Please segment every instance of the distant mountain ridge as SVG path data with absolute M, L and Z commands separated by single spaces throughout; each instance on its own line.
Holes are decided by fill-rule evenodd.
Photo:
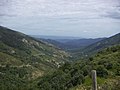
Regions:
M 119 45 L 120 43 L 120 33 L 117 34 L 110 37 L 101 39 L 101 40 L 91 44 L 82 48 L 79 48 L 71 51 L 73 58 L 72 56 L 73 61 L 75 59 L 79 60 L 78 59 L 82 58 L 86 58 L 92 55 L 93 55 L 101 50 L 115 45 Z
M 75 39 L 65 42 L 64 44 L 70 48 L 76 48 L 74 49 L 81 48 L 82 48 L 92 44 L 99 41 L 103 40 L 105 38 L 99 38 L 93 39 L 89 38 L 91 39 L 77 39 L 73 40 Z
M 95 52 L 100 51 L 100 50 L 111 46 L 120 44 L 120 33 L 117 34 L 108 38 L 102 40 L 90 45 L 84 49 L 84 52 L 88 53 L 87 52 L 89 53 L 90 52 Z
M 67 39 L 65 40 L 76 39 L 81 39 L 81 37 L 77 37 L 67 36 L 53 36 L 41 35 L 29 35 L 36 38 L 38 38 L 49 39 L 56 40 Z
M 57 47 L 67 51 L 77 49 L 83 48 L 90 45 L 94 43 L 102 40 L 106 38 L 102 38 L 90 39 L 55 39 L 57 40 L 49 39 L 37 38 L 39 41 L 39 39 L 54 45 Z

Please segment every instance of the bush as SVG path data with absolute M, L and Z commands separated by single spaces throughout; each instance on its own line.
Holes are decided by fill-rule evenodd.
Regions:
M 108 71 L 103 67 L 105 66 L 100 65 L 102 66 L 98 66 L 97 69 L 97 76 L 106 78 L 108 75 Z

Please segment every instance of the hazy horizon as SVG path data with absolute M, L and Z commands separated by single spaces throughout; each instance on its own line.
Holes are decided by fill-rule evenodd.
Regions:
M 101 0 L 3 0 L 1 1 L 0 2 L 0 25 L 10 28 L 17 31 L 22 32 L 28 35 L 36 35 L 55 36 L 62 36 L 75 37 L 90 38 L 94 38 L 109 37 L 118 33 L 120 33 L 120 1 L 118 0 L 105 0 L 107 1 Z
M 83 37 L 79 37 L 75 36 L 77 37 L 73 36 L 65 36 L 53 35 L 28 35 L 36 38 L 51 39 L 93 39 L 104 38 L 108 38 L 112 36 L 104 37 L 99 37 L 95 38 Z M 111 36 L 117 35 L 115 34 Z

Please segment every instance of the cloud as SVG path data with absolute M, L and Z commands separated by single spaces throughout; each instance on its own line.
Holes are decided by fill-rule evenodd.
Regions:
M 120 12 L 109 12 L 105 15 L 103 16 L 108 17 L 115 19 L 120 19 Z
M 0 0 L 0 24 L 3 25 L 4 25 L 16 30 L 21 31 L 28 34 L 38 34 L 57 35 L 62 35 L 86 37 L 99 37 L 109 35 L 114 33 L 119 32 L 120 28 L 120 4 L 120 0 Z
M 12 15 L 28 17 L 29 16 L 59 16 L 64 15 L 62 16 L 76 15 L 83 18 L 94 18 L 99 17 L 107 12 L 113 12 L 115 10 L 119 9 L 119 1 L 117 0 L 111 0 L 107 1 L 101 0 L 3 0 L 3 1 L 1 0 L 0 3 L 1 6 L 0 7 L 1 12 L 0 13 L 2 15 L 10 16 Z M 115 17 L 115 14 L 114 15 Z

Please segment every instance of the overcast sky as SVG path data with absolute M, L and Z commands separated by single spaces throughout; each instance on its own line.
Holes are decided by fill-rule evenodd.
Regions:
M 5 26 L 18 31 L 22 32 L 26 34 L 35 35 L 39 35 L 66 36 L 70 36 L 88 38 L 105 37 L 113 35 L 120 32 L 120 0 L 0 0 L 0 25 Z

